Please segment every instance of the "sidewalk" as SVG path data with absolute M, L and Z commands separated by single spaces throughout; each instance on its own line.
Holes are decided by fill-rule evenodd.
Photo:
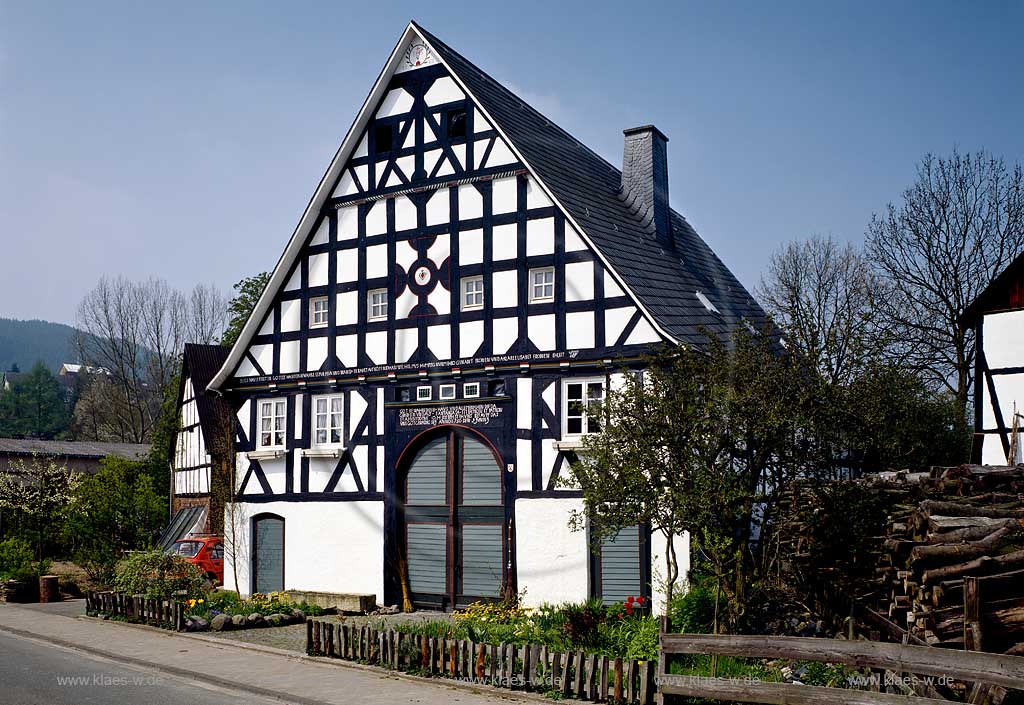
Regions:
M 0 630 L 38 639 L 124 662 L 285 701 L 312 705 L 360 703 L 403 704 L 407 703 L 481 705 L 503 702 L 536 702 L 535 698 L 521 699 L 511 693 L 485 688 L 456 687 L 422 678 L 401 677 L 374 669 L 326 661 L 266 647 L 243 646 L 206 636 L 186 635 L 112 622 L 54 614 L 40 606 L 29 607 L 0 603 Z

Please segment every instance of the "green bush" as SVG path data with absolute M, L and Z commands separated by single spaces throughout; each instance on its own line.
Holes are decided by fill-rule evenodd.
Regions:
M 147 598 L 160 599 L 170 599 L 180 592 L 184 593 L 184 598 L 197 598 L 204 594 L 204 577 L 201 570 L 181 556 L 168 555 L 160 551 L 151 551 L 132 554 L 118 563 L 115 570 L 114 589 L 129 594 L 144 594 Z
M 668 614 L 672 627 L 672 631 L 680 633 L 709 633 L 713 630 L 715 609 L 715 593 L 713 587 L 709 587 L 704 581 L 694 580 L 685 593 L 675 596 L 668 606 Z M 719 604 L 719 608 L 721 613 L 723 605 Z
M 12 537 L 0 542 L 0 579 L 6 580 L 11 579 L 28 579 L 39 575 L 34 559 L 34 552 L 30 543 L 20 538 Z

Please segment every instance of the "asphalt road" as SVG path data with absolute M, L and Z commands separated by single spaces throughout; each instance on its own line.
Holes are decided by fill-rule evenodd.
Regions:
M 58 646 L 0 632 L 0 702 L 4 705 L 271 705 L 282 705 L 283 701 L 265 699 L 246 693 L 217 688 L 186 679 L 139 667 L 122 664 Z

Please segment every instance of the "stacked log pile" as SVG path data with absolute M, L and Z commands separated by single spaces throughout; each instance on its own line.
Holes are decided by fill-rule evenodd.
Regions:
M 1024 467 L 998 467 L 964 465 L 954 468 L 936 468 L 925 477 L 914 478 L 926 498 L 911 505 L 898 505 L 890 515 L 877 575 L 876 609 L 929 645 L 973 650 L 1008 651 L 1024 641 Z

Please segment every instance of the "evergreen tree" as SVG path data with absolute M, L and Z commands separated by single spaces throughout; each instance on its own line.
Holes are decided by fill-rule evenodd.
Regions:
M 28 373 L 15 379 L 8 390 L 0 392 L 0 436 L 22 436 L 44 439 L 52 439 L 63 436 L 70 426 L 70 414 L 59 382 L 41 361 Z
M 245 278 L 234 285 L 235 295 L 230 301 L 228 307 L 229 320 L 228 325 L 221 339 L 221 345 L 232 346 L 240 335 L 257 302 L 270 280 L 270 274 L 266 271 L 253 276 Z

